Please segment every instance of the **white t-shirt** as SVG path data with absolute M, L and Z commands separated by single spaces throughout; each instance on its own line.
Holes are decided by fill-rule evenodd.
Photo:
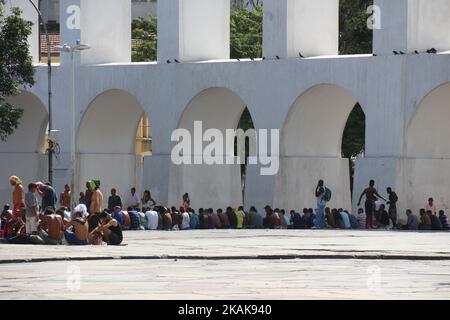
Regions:
M 157 230 L 158 226 L 158 213 L 155 211 L 154 210 L 149 210 L 151 211 L 147 211 L 145 214 L 147 218 L 148 223 L 147 228 L 150 230 Z
M 183 212 L 185 213 L 182 213 L 182 218 L 181 229 L 189 229 L 190 227 L 190 218 L 188 213 L 187 212 Z

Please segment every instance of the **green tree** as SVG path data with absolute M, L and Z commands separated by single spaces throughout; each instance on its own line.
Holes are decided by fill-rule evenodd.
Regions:
M 34 71 L 29 49 L 28 37 L 32 32 L 32 23 L 21 18 L 21 11 L 17 8 L 13 8 L 10 15 L 5 16 L 3 10 L 4 1 L 0 1 L 0 140 L 4 141 L 18 128 L 20 120 L 23 114 L 23 110 L 7 102 L 5 98 L 19 94 L 19 89 L 23 86 L 32 86 L 34 83 Z
M 367 12 L 368 7 L 373 4 L 373 0 L 340 0 L 340 20 L 339 47 L 340 54 L 363 54 L 372 52 L 372 31 L 367 26 L 367 20 L 369 19 L 369 15 Z
M 157 17 L 150 17 L 149 19 L 139 18 L 133 21 L 132 28 L 132 38 L 138 41 L 137 45 L 133 47 L 132 54 L 132 62 L 141 62 L 156 61 L 157 57 Z
M 263 21 L 263 7 L 259 5 L 252 10 L 244 9 L 236 10 L 231 14 L 230 25 L 230 55 L 231 59 L 244 58 L 253 58 L 262 57 Z

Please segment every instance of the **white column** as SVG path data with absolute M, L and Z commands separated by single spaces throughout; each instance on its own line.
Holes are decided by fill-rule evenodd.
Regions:
M 165 0 L 163 1 L 158 1 L 158 61 L 165 64 L 167 60 L 177 59 L 180 61 L 199 61 L 221 59 L 228 59 L 230 52 L 230 27 L 229 23 L 230 19 L 230 0 Z
M 264 0 L 264 7 L 263 56 L 270 58 L 277 56 L 284 58 L 288 58 L 299 57 L 299 51 L 304 56 L 337 55 L 339 43 L 339 0 Z
M 416 50 L 422 52 L 432 48 L 442 51 L 446 51 L 450 50 L 450 19 L 448 18 L 450 14 L 450 2 L 447 0 L 398 0 L 394 1 L 390 0 L 375 0 L 374 3 L 379 13 L 381 29 L 374 29 L 374 36 L 373 51 L 377 54 L 391 54 L 395 51 L 402 51 L 406 53 L 412 53 Z

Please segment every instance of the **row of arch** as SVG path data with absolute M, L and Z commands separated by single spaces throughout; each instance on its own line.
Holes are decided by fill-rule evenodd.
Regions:
M 140 185 L 143 170 L 153 170 L 144 167 L 144 157 L 151 155 L 151 131 L 145 109 L 133 95 L 121 90 L 110 90 L 100 94 L 91 102 L 83 116 L 77 132 L 77 182 L 80 187 L 88 178 L 100 178 L 106 191 L 115 186 L 124 193 L 133 186 L 148 188 L 155 182 L 147 181 Z M 284 202 L 297 198 L 288 193 L 301 193 L 301 185 L 305 180 L 305 175 L 311 175 L 312 166 L 317 171 L 317 159 L 341 159 L 342 136 L 349 115 L 357 103 L 353 95 L 345 89 L 336 85 L 322 84 L 309 89 L 298 97 L 288 113 L 281 135 L 280 153 L 281 157 L 280 170 L 274 197 Z M 31 180 L 43 178 L 45 161 L 39 157 L 43 152 L 48 115 L 42 102 L 33 93 L 23 92 L 19 96 L 11 98 L 12 102 L 25 110 L 19 129 L 5 142 L 0 142 L 0 154 L 3 159 L 22 159 L 3 167 L 2 182 L 11 174 L 22 174 Z M 450 127 L 447 122 L 450 117 L 450 84 L 445 84 L 435 89 L 424 98 L 406 129 L 405 156 L 413 158 L 450 159 Z M 242 201 L 241 184 L 241 168 L 237 166 L 172 166 L 171 173 L 172 184 L 169 188 L 169 202 L 174 200 L 184 192 L 190 192 L 193 198 L 208 193 L 212 201 L 219 199 L 228 204 L 238 205 L 237 201 Z M 194 121 L 203 121 L 203 128 L 235 129 L 247 104 L 235 93 L 228 89 L 215 87 L 200 92 L 189 102 L 180 119 L 178 127 L 192 130 Z M 330 172 L 338 171 L 334 178 L 339 186 L 350 187 L 348 171 L 342 163 L 328 164 L 323 161 L 324 171 L 329 164 Z M 15 171 L 17 165 L 26 170 L 24 174 Z M 296 203 L 280 203 L 288 208 Z M 349 192 L 343 192 L 342 198 L 349 198 Z M 308 198 L 297 201 L 313 201 Z M 318 178 L 312 174 L 311 179 Z

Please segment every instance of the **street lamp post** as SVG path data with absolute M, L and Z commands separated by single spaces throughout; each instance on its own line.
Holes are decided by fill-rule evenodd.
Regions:
M 58 51 L 70 54 L 71 62 L 71 102 L 70 106 L 71 120 L 70 130 L 71 134 L 71 148 L 70 152 L 71 164 L 71 185 L 72 201 L 74 201 L 78 191 L 75 184 L 76 174 L 76 132 L 75 134 L 76 128 L 75 103 L 75 68 L 74 53 L 79 52 L 90 49 L 90 45 L 81 44 L 78 40 L 76 46 L 72 47 L 67 44 L 60 46 L 55 47 Z
M 47 51 L 48 78 L 48 114 L 49 116 L 48 123 L 48 179 L 49 183 L 53 185 L 53 143 L 50 139 L 52 131 L 52 65 L 51 52 L 50 39 L 47 27 L 43 19 L 42 14 L 38 7 L 32 0 L 28 0 L 34 8 L 38 14 L 40 23 L 43 25 L 44 32 L 46 37 Z

